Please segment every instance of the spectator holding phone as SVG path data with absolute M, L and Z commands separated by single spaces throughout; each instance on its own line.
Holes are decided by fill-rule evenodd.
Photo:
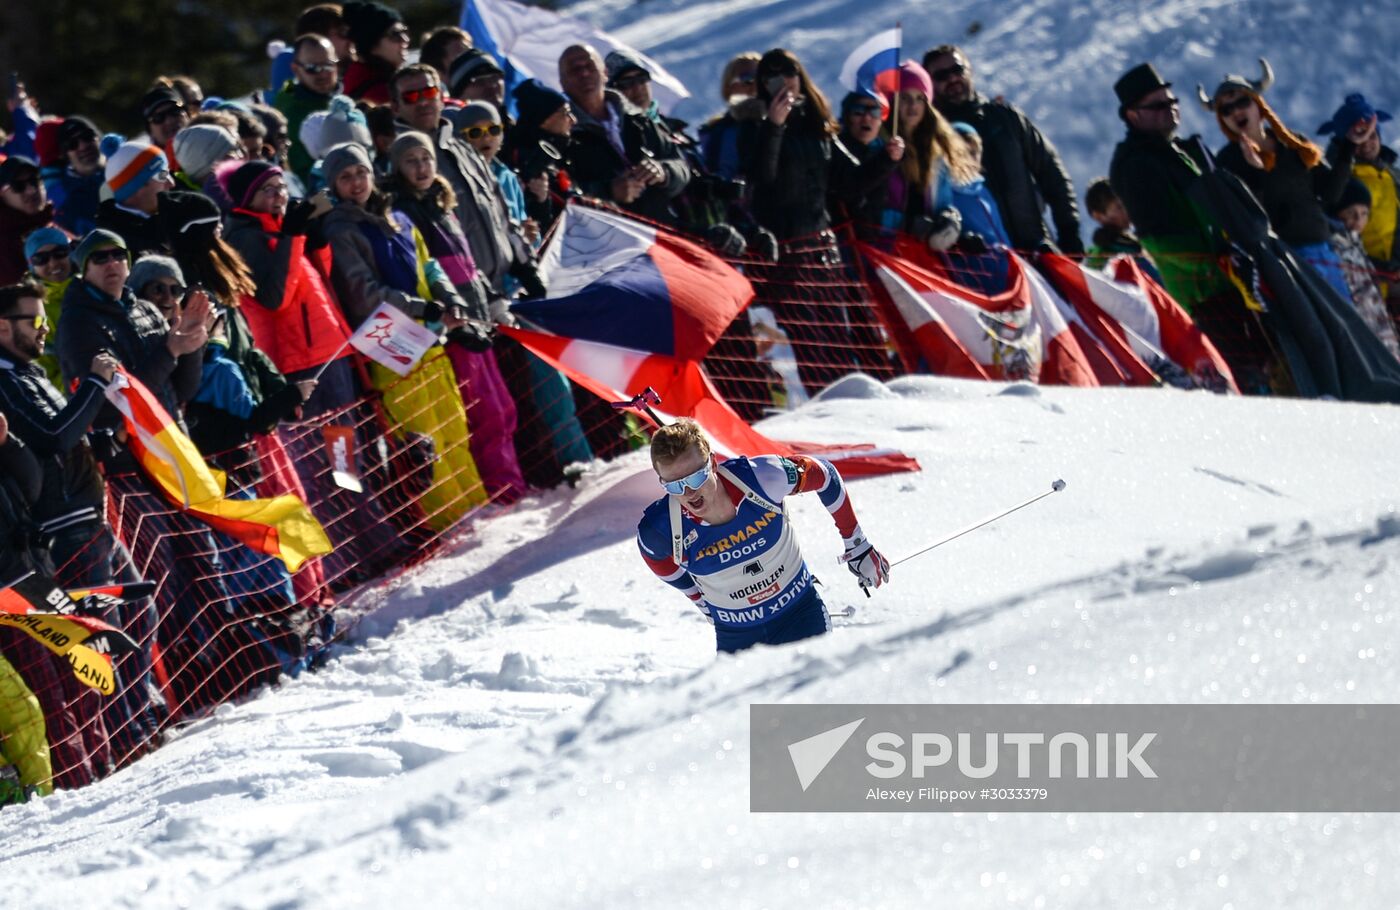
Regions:
M 175 323 L 168 323 L 152 303 L 138 298 L 125 285 L 130 266 L 126 243 L 119 235 L 98 228 L 85 236 L 71 255 L 78 271 L 64 298 L 62 322 L 57 333 L 57 353 L 66 384 L 85 378 L 94 357 L 104 350 L 114 355 L 124 368 L 142 382 L 178 422 L 181 404 L 193 397 L 200 381 L 201 352 L 207 337 L 208 297 L 196 296 Z M 120 415 L 112 405 L 105 404 L 94 424 L 98 429 L 113 430 L 121 425 Z
M 564 50 L 559 59 L 559 83 L 572 103 L 572 112 L 577 121 L 573 127 L 569 170 L 577 187 L 586 194 L 615 203 L 628 210 L 657 221 L 674 222 L 671 200 L 684 191 L 691 178 L 691 171 L 665 132 L 651 119 L 616 90 L 607 88 L 604 62 L 597 50 L 588 45 L 574 45 Z

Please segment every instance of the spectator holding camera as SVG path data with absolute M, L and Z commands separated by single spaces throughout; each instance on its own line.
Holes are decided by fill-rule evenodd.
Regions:
M 580 191 L 656 221 L 670 223 L 676 219 L 670 202 L 686 188 L 692 173 L 666 132 L 618 91 L 605 87 L 606 69 L 598 51 L 589 45 L 572 45 L 559 58 L 559 78 L 577 122 L 572 129 L 569 172 Z

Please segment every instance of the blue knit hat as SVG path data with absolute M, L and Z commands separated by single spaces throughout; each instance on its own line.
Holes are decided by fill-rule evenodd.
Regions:
M 53 245 L 68 246 L 69 242 L 68 235 L 56 227 L 49 226 L 39 228 L 33 231 L 24 240 L 24 253 L 26 262 L 43 247 Z
M 887 105 L 883 98 L 870 89 L 862 88 L 848 93 L 843 97 L 840 107 L 840 116 L 843 121 L 855 106 L 868 106 L 871 102 L 880 107 L 882 112 L 882 120 L 887 109 Z
M 1375 109 L 1360 92 L 1348 95 L 1329 121 L 1324 122 L 1317 130 L 1320 135 L 1334 134 L 1344 137 L 1357 122 L 1375 116 L 1378 123 L 1389 122 L 1393 117 L 1387 112 Z

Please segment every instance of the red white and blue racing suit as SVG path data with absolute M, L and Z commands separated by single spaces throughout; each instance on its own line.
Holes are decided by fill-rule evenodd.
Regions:
M 849 542 L 863 537 L 838 471 L 826 460 L 803 456 L 762 456 L 727 460 L 719 465 L 719 483 L 736 507 L 736 518 L 721 525 L 706 524 L 681 506 L 678 497 L 666 496 L 647 507 L 638 529 L 638 544 L 645 562 L 657 576 L 690 598 L 715 625 L 718 650 L 733 652 L 761 643 L 778 644 L 824 633 L 830 629 L 830 620 L 788 521 L 784 501 L 791 494 L 815 492 L 831 514 L 843 538 Z

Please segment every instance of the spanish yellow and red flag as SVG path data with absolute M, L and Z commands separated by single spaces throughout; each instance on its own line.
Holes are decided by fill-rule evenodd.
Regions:
M 209 467 L 196 447 L 145 386 L 124 370 L 118 370 L 117 376 L 107 387 L 107 397 L 122 414 L 129 435 L 128 446 L 151 480 L 173 504 L 217 530 L 262 553 L 279 557 L 293 574 L 309 558 L 330 553 L 333 548 L 323 528 L 303 501 L 290 493 L 266 499 L 227 499 L 225 473 Z

